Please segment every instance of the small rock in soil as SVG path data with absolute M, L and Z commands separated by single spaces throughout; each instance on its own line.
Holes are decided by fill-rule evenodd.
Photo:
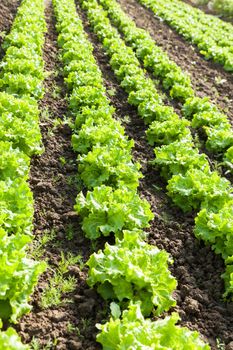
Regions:
M 36 190 L 46 191 L 48 190 L 52 191 L 50 190 L 54 190 L 52 184 L 48 182 L 38 182 L 36 186 L 35 185 Z
M 55 220 L 55 221 L 59 221 L 60 217 L 59 214 L 58 214 L 54 212 L 48 212 L 47 215 L 48 219 Z

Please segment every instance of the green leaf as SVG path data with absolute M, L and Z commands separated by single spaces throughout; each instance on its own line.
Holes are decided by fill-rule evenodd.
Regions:
M 30 349 L 28 345 L 23 345 L 19 337 L 14 329 L 10 327 L 5 331 L 0 331 L 0 345 L 1 349 L 8 350 L 28 350 Z
M 149 316 L 155 306 L 157 315 L 175 305 L 175 301 L 172 297 L 172 293 L 176 286 L 176 281 L 171 275 L 168 269 L 168 265 L 171 261 L 168 255 L 165 251 L 161 251 L 157 248 L 147 244 L 140 239 L 140 231 L 135 230 L 133 231 L 124 231 L 124 235 L 123 240 L 117 240 L 115 245 L 110 245 L 106 243 L 104 251 L 100 251 L 92 255 L 87 263 L 89 270 L 88 284 L 92 287 L 96 284 L 99 293 L 106 299 L 117 299 L 120 301 L 140 301 L 142 306 L 142 313 Z
M 111 187 L 103 185 L 94 188 L 92 192 L 88 190 L 86 197 L 81 193 L 77 196 L 75 208 L 83 219 L 83 225 L 82 227 L 87 237 L 94 240 L 102 235 L 107 236 L 111 233 L 115 233 L 117 236 L 121 236 L 121 231 L 124 229 L 130 229 L 149 227 L 148 222 L 154 218 L 147 201 L 141 199 L 136 192 L 126 188 L 120 188 L 115 190 Z
M 114 302 L 111 302 L 110 306 L 111 314 L 114 319 L 116 319 L 120 318 L 121 314 L 121 310 L 118 304 Z
M 0 277 L 1 281 L 0 292 L 0 303 L 2 307 L 0 313 L 0 317 L 5 318 L 9 318 L 12 322 L 16 323 L 17 319 L 25 313 L 27 313 L 31 308 L 28 302 L 34 288 L 38 281 L 39 275 L 45 270 L 46 266 L 45 262 L 39 263 L 27 258 L 26 255 L 26 247 L 30 240 L 28 236 L 19 234 L 8 236 L 2 228 L 0 231 L 1 244 L 0 251 Z
M 202 205 L 207 205 L 213 208 L 219 208 L 232 198 L 232 189 L 228 180 L 219 176 L 217 172 L 213 172 L 209 171 L 204 173 L 202 170 L 191 168 L 183 175 L 175 175 L 168 181 L 168 185 L 167 187 L 169 196 L 172 197 L 173 201 L 184 211 L 190 211 L 192 208 L 197 209 Z
M 140 303 L 134 304 L 131 303 L 128 310 L 125 310 L 122 315 L 121 319 L 112 319 L 103 325 L 98 324 L 97 327 L 102 331 L 97 336 L 97 341 L 102 344 L 104 350 L 128 349 L 133 350 L 143 349 L 184 350 L 210 350 L 209 345 L 205 344 L 200 338 L 198 332 L 188 330 L 187 328 L 178 326 L 176 324 L 179 319 L 178 314 L 174 313 L 172 315 L 156 321 L 152 321 L 149 319 L 144 319 L 141 313 Z

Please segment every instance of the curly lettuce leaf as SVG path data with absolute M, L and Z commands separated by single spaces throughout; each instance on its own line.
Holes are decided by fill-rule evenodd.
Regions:
M 190 124 L 190 122 L 186 120 L 180 119 L 177 115 L 173 116 L 173 114 L 170 119 L 167 120 L 162 122 L 160 121 L 153 121 L 146 132 L 148 141 L 150 145 L 158 144 L 165 145 L 189 136 L 190 134 L 188 127 Z
M 10 94 L 4 92 L 0 92 L 0 112 L 1 116 L 0 133 L 0 139 L 4 141 L 9 141 L 13 143 L 13 147 L 17 147 L 31 157 L 34 154 L 42 154 L 43 148 L 41 141 L 41 135 L 39 125 L 39 112 L 37 104 L 34 100 L 29 97 L 17 98 Z
M 126 188 L 121 188 L 116 190 L 107 186 L 103 185 L 99 187 L 95 187 L 93 191 L 88 191 L 85 198 L 82 192 L 77 196 L 75 209 L 81 216 L 83 218 L 82 223 L 82 228 L 87 238 L 96 239 L 102 235 L 107 236 L 111 233 L 115 233 L 116 235 L 120 235 L 123 229 L 131 230 L 135 228 L 143 228 L 149 226 L 149 221 L 153 219 L 153 215 L 150 209 L 150 206 L 146 200 L 142 200 L 135 191 L 130 190 Z
M 24 232 L 31 235 L 32 228 L 33 212 L 34 214 L 33 205 L 33 197 L 28 184 L 24 179 L 18 178 L 12 180 L 9 178 L 5 181 L 0 181 L 0 225 L 10 234 L 18 232 Z
M 194 232 L 197 237 L 200 238 L 206 242 L 210 243 L 213 248 L 217 254 L 221 254 L 224 259 L 231 255 L 233 251 L 233 201 L 227 201 L 225 205 L 218 210 L 214 211 L 208 208 L 203 208 L 199 213 L 195 219 L 195 223 L 196 223 Z
M 30 160 L 28 156 L 17 148 L 13 148 L 13 146 L 11 142 L 4 141 L 0 141 L 0 180 L 4 180 L 8 178 L 9 178 L 13 179 L 18 177 L 22 177 L 25 179 L 29 178 L 28 177 L 29 169 L 29 164 Z
M 177 326 L 176 324 L 179 319 L 178 314 L 174 313 L 170 316 L 165 317 L 165 319 L 154 321 L 144 318 L 141 312 L 139 303 L 137 304 L 132 304 L 129 306 L 129 310 L 125 310 L 122 315 L 121 319 L 115 319 L 111 318 L 110 321 L 102 325 L 98 324 L 97 327 L 102 332 L 97 335 L 97 341 L 102 344 L 104 350 L 122 350 L 126 349 L 131 350 L 171 350 L 210 350 L 209 345 L 205 344 L 201 339 L 198 332 L 189 330 L 188 328 Z
M 139 179 L 143 176 L 139 171 L 140 167 L 140 163 L 133 163 L 131 154 L 125 149 L 120 148 L 115 145 L 111 146 L 107 145 L 108 146 L 97 146 L 91 151 L 85 155 L 78 157 L 79 164 L 78 168 L 81 178 L 88 189 L 105 184 L 117 188 L 122 186 L 132 189 L 136 189 L 139 184 Z
M 81 154 L 85 154 L 92 149 L 93 146 L 100 145 L 109 145 L 121 147 L 129 152 L 134 145 L 133 140 L 128 140 L 124 133 L 124 129 L 119 122 L 112 119 L 106 118 L 100 118 L 97 122 L 91 118 L 88 118 L 82 126 L 80 130 L 72 135 L 72 143 L 74 150 Z
M 30 311 L 31 307 L 28 302 L 36 284 L 37 284 L 39 276 L 45 269 L 47 265 L 43 262 L 37 262 L 27 258 L 26 248 L 30 240 L 29 236 L 20 234 L 16 234 L 9 237 L 3 229 L 0 229 L 0 237 L 1 241 L 0 254 L 0 278 L 1 282 L 0 289 L 0 318 L 5 319 L 9 319 L 16 324 L 17 319 L 24 314 Z
M 227 179 L 220 177 L 217 172 L 205 172 L 205 174 L 202 170 L 191 168 L 184 174 L 175 175 L 168 181 L 168 185 L 167 187 L 169 196 L 173 199 L 174 203 L 180 207 L 184 212 L 190 211 L 193 209 L 198 209 L 202 205 L 208 205 L 213 208 L 219 208 L 232 198 L 232 189 L 230 183 Z
M 20 338 L 15 330 L 11 327 L 10 327 L 6 329 L 8 330 L 2 331 L 0 331 L 0 348 L 6 350 L 30 350 L 30 347 L 27 345 L 23 345 Z M 1 323 L 0 321 L 0 325 L 1 327 Z
M 175 305 L 175 301 L 172 296 L 172 293 L 176 287 L 176 281 L 168 269 L 168 264 L 172 262 L 167 252 L 159 249 L 146 243 L 139 238 L 141 235 L 140 231 L 136 230 L 132 231 L 124 231 L 122 240 L 117 239 L 115 245 L 109 245 L 107 242 L 104 250 L 97 253 L 92 254 L 88 262 L 89 270 L 88 284 L 92 287 L 98 285 L 98 292 L 106 299 L 112 298 L 121 301 L 129 300 L 136 301 L 141 301 L 142 311 L 144 315 L 149 315 L 155 307 L 155 312 L 158 316 L 164 311 Z
M 154 165 L 158 165 L 161 170 L 161 175 L 167 179 L 174 175 L 184 174 L 191 168 L 199 169 L 206 173 L 210 171 L 209 163 L 205 154 L 200 154 L 193 144 L 192 139 L 190 134 L 180 140 L 173 142 L 168 145 L 164 145 L 160 147 L 156 147 L 154 150 L 156 158 L 152 161 Z

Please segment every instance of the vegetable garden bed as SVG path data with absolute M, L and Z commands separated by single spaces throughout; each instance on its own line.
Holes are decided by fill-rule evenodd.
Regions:
M 45 149 L 43 154 L 32 158 L 30 169 L 30 185 L 34 198 L 34 240 L 28 252 L 37 261 L 47 261 L 48 269 L 42 275 L 31 299 L 32 310 L 20 319 L 18 324 L 14 325 L 24 344 L 28 344 L 31 349 L 81 349 L 90 350 L 103 348 L 96 341 L 97 330 L 96 323 L 102 324 L 108 321 L 111 313 L 116 316 L 115 304 L 110 307 L 111 300 L 104 301 L 94 288 L 90 288 L 87 283 L 88 269 L 84 264 L 94 252 L 104 248 L 105 241 L 114 246 L 114 236 L 102 237 L 96 241 L 85 238 L 82 228 L 82 218 L 74 209 L 77 195 L 82 191 L 85 196 L 90 188 L 84 174 L 81 180 L 82 159 L 77 160 L 78 154 L 72 147 L 72 140 L 74 116 L 66 98 L 70 93 L 64 81 L 64 64 L 61 60 L 61 51 L 58 47 L 57 19 L 51 1 L 46 1 L 46 14 L 47 32 L 45 36 L 44 57 L 46 77 L 44 82 L 45 94 L 39 104 L 41 117 L 40 122 L 43 144 Z M 154 218 L 145 230 L 148 236 L 148 243 L 168 252 L 174 261 L 168 268 L 178 283 L 173 295 L 177 305 L 168 311 L 162 313 L 162 318 L 176 311 L 181 317 L 179 325 L 199 332 L 202 340 L 210 344 L 211 349 L 233 349 L 233 303 L 230 299 L 223 301 L 224 285 L 221 275 L 225 272 L 224 260 L 202 242 L 196 239 L 193 232 L 196 212 L 184 213 L 173 205 L 166 193 L 166 181 L 161 177 L 159 169 L 153 166 L 154 155 L 153 148 L 148 144 L 145 133 L 148 128 L 137 114 L 137 109 L 128 103 L 128 94 L 122 89 L 109 63 L 110 60 L 96 34 L 94 34 L 85 10 L 76 2 L 77 12 L 82 21 L 88 40 L 92 43 L 96 62 L 101 71 L 110 104 L 115 108 L 114 117 L 124 127 L 126 135 L 135 142 L 132 152 L 134 164 L 139 161 L 143 176 L 140 180 L 138 191 L 140 198 L 148 201 L 154 214 Z M 233 81 L 232 74 L 224 71 L 222 67 L 209 61 L 205 61 L 197 51 L 174 32 L 164 23 L 155 18 L 153 14 L 134 0 L 121 0 L 119 2 L 139 27 L 145 28 L 173 61 L 190 74 L 192 83 L 199 97 L 208 96 L 228 116 L 231 123 L 233 119 Z M 4 14 L 8 11 L 0 27 L 1 31 L 9 31 L 18 3 L 4 1 L 0 6 Z M 165 104 L 173 107 L 181 118 L 182 103 L 172 99 L 159 83 L 155 86 L 163 96 Z M 212 169 L 222 161 L 220 157 L 207 152 Z M 232 182 L 232 176 L 226 168 L 215 167 Z M 106 185 L 114 187 L 116 183 L 109 177 Z M 155 321 L 161 318 L 154 314 L 150 319 Z M 205 148 L 201 143 L 200 150 L 204 152 Z M 124 177 L 125 186 L 130 186 Z M 5 321 L 4 328 L 10 325 Z M 148 72 L 146 76 L 153 78 Z

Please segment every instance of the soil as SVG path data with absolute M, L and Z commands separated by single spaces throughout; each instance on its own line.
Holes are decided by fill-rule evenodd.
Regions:
M 19 0 L 11 0 L 13 1 L 5 0 L 1 0 L 0 3 L 0 46 L 1 47 L 4 37 L 4 34 L 8 32 L 10 28 L 16 13 L 18 7 L 20 2 Z M 0 59 L 3 55 L 3 50 L 0 47 Z
M 233 124 L 233 75 L 223 70 L 221 66 L 210 61 L 206 61 L 199 53 L 196 48 L 186 41 L 178 34 L 173 31 L 167 24 L 155 17 L 153 13 L 140 4 L 135 0 L 118 0 L 124 10 L 132 17 L 138 26 L 148 31 L 157 44 L 163 48 L 167 53 L 169 57 L 185 71 L 190 74 L 193 85 L 199 97 L 209 96 L 212 100 L 216 104 L 227 113 L 232 124 Z
M 95 341 L 97 331 L 94 324 L 107 318 L 108 305 L 92 290 L 86 285 L 87 269 L 80 269 L 79 265 L 71 266 L 68 274 L 76 277 L 78 281 L 75 291 L 62 297 L 69 298 L 72 302 L 44 309 L 40 305 L 41 294 L 61 258 L 61 252 L 77 255 L 81 254 L 85 262 L 96 247 L 92 247 L 89 240 L 84 239 L 81 229 L 79 218 L 73 210 L 76 196 L 83 186 L 77 179 L 77 156 L 71 149 L 71 130 L 65 122 L 69 116 L 65 97 L 66 93 L 60 72 L 61 68 L 58 59 L 59 51 L 56 42 L 57 38 L 53 11 L 48 1 L 46 13 L 48 28 L 44 53 L 46 69 L 50 73 L 45 82 L 46 93 L 40 104 L 41 112 L 41 129 L 45 151 L 41 157 L 35 157 L 31 163 L 30 185 L 34 194 L 35 206 L 35 242 L 46 232 L 57 236 L 46 245 L 42 260 L 47 259 L 50 267 L 41 278 L 32 298 L 32 311 L 21 319 L 16 327 L 24 343 L 30 343 L 33 338 L 37 340 L 42 347 L 51 343 L 51 349 L 64 350 L 74 349 L 91 350 L 102 348 Z M 166 194 L 166 187 L 157 170 L 152 168 L 148 162 L 153 159 L 153 150 L 148 145 L 145 138 L 145 127 L 142 120 L 137 115 L 136 110 L 127 103 L 127 96 L 119 86 L 108 63 L 108 59 L 90 28 L 83 12 L 78 9 L 90 39 L 94 45 L 94 54 L 102 71 L 107 89 L 115 92 L 114 97 L 110 92 L 109 97 L 116 110 L 115 117 L 121 120 L 129 137 L 135 139 L 134 158 L 141 163 L 144 176 L 139 187 L 140 195 L 148 200 L 151 204 L 155 217 L 148 232 L 149 242 L 169 252 L 175 260 L 170 270 L 178 280 L 178 287 L 175 293 L 177 304 L 176 311 L 180 314 L 181 320 L 180 324 L 194 330 L 198 330 L 211 345 L 213 350 L 217 350 L 216 339 L 218 338 L 226 344 L 230 350 L 230 344 L 233 340 L 233 305 L 222 302 L 221 298 L 224 288 L 220 276 L 224 270 L 223 260 L 214 254 L 209 247 L 205 247 L 203 243 L 196 240 L 193 234 L 193 220 L 195 213 L 185 215 L 174 207 Z M 218 67 L 213 66 L 191 51 L 198 63 L 191 69 L 202 89 L 215 87 L 213 78 L 211 81 L 210 72 L 226 77 L 229 84 L 231 78 Z M 145 15 L 144 24 L 156 32 L 155 20 L 150 12 L 145 10 L 131 0 L 128 0 L 130 15 L 134 5 L 137 12 L 137 22 Z M 160 42 L 164 40 L 170 51 L 175 55 L 172 48 L 173 36 L 167 27 L 168 38 L 162 27 L 159 32 Z M 179 39 L 181 56 L 181 63 L 189 70 L 184 58 L 191 46 Z M 230 86 L 227 88 L 220 87 L 219 94 L 223 96 L 225 90 L 230 95 Z M 226 102 L 219 97 L 219 103 L 226 107 Z M 207 78 L 207 83 L 202 81 L 203 77 Z M 71 231 L 73 237 L 68 236 Z
M 148 164 L 153 158 L 153 150 L 147 143 L 145 139 L 145 127 L 142 120 L 137 115 L 136 110 L 127 104 L 127 96 L 119 86 L 110 67 L 108 58 L 104 52 L 96 36 L 91 30 L 85 15 L 78 7 L 78 10 L 90 39 L 94 46 L 94 54 L 103 74 L 107 90 L 115 90 L 115 95 L 109 97 L 116 110 L 116 118 L 120 118 L 129 136 L 135 140 L 134 157 L 142 166 L 142 171 L 144 176 L 139 189 L 141 196 L 147 199 L 151 204 L 155 217 L 149 230 L 149 242 L 169 252 L 174 259 L 174 263 L 171 267 L 171 271 L 178 281 L 178 287 L 175 293 L 177 304 L 176 311 L 180 314 L 181 320 L 180 324 L 194 330 L 198 330 L 211 345 L 213 350 L 217 349 L 216 341 L 217 337 L 227 345 L 233 341 L 232 314 L 233 305 L 222 302 L 221 297 L 223 290 L 223 283 L 220 277 L 224 270 L 223 260 L 214 254 L 209 247 L 205 247 L 203 243 L 198 241 L 193 234 L 193 220 L 195 213 L 186 216 L 180 211 L 173 207 L 166 194 L 165 185 L 158 172 Z

